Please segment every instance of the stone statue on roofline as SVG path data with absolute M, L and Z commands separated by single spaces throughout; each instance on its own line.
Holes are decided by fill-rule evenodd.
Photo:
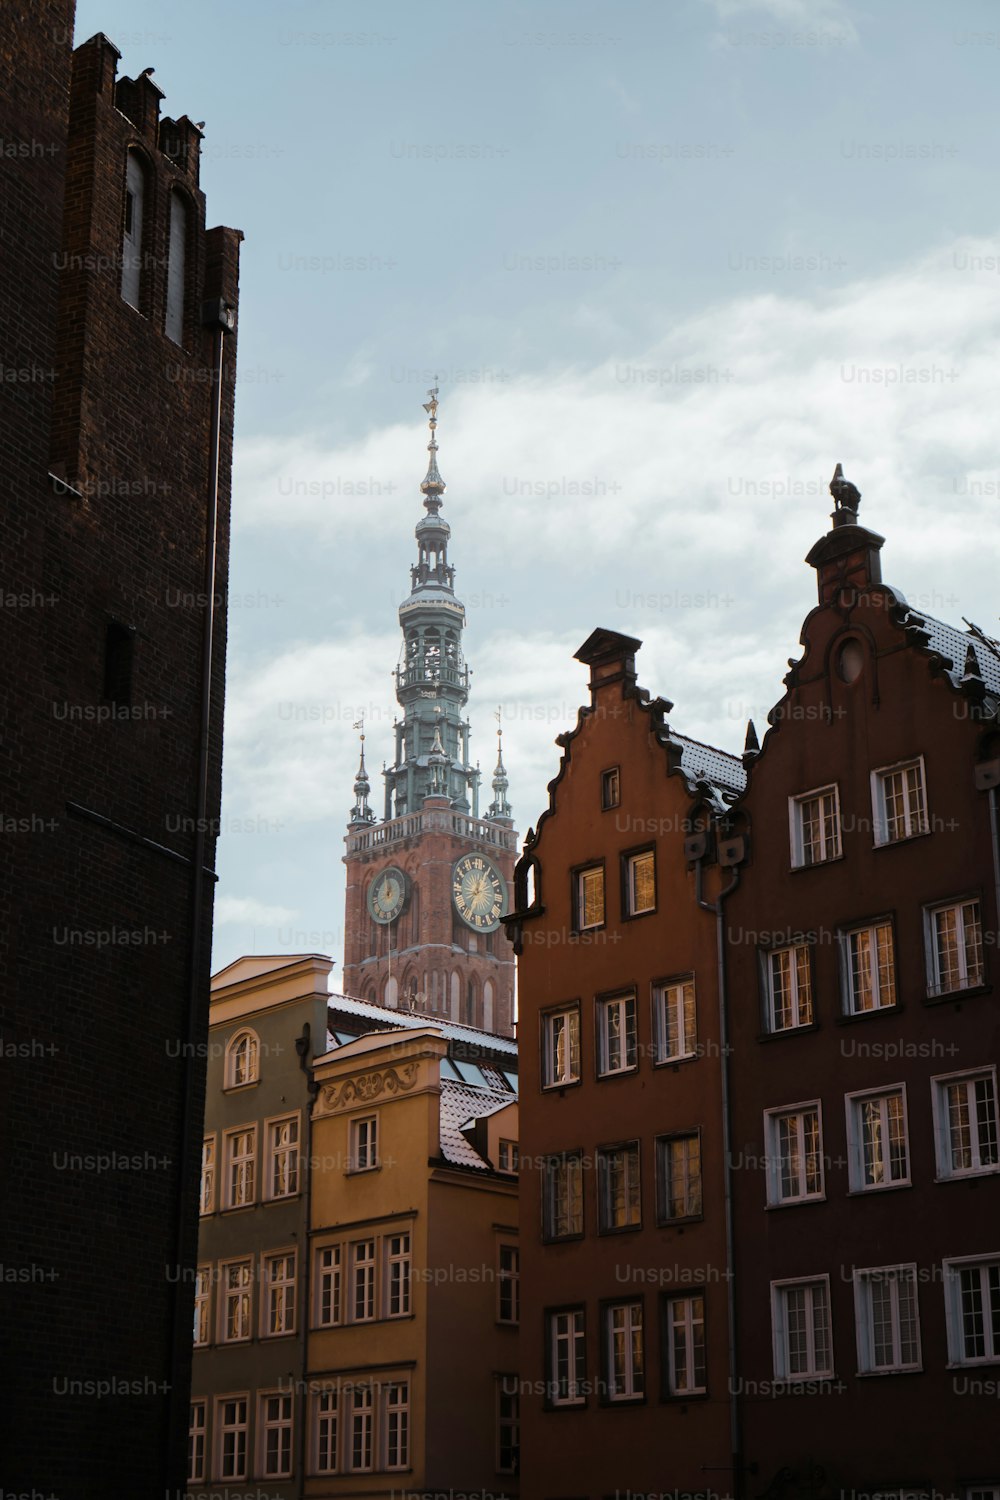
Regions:
M 830 492 L 834 499 L 837 512 L 848 511 L 856 516 L 861 498 L 861 493 L 855 485 L 844 477 L 842 464 L 838 462 L 829 487 Z

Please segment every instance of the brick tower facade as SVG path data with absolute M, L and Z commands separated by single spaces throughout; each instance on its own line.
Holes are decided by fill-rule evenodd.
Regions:
M 437 468 L 437 389 L 429 392 L 430 462 L 422 488 L 426 513 L 416 526 L 418 561 L 411 569 L 411 593 L 398 610 L 403 640 L 395 687 L 404 717 L 395 723 L 394 763 L 385 770 L 384 819 L 378 823 L 369 805 L 370 786 L 362 750 L 347 835 L 344 992 L 385 1005 L 421 1011 L 510 1035 L 513 1015 L 514 958 L 500 920 L 510 908 L 516 844 L 499 732 L 492 801 L 485 817 L 479 817 L 479 770 L 469 760 L 470 722 L 464 717 L 470 678 L 461 649 L 466 611 L 454 592 L 454 568 L 446 560 L 450 527 L 440 514 L 445 485 Z
M 214 850 L 219 805 L 239 231 L 207 228 L 198 178 L 200 130 L 186 118 L 159 119 L 161 93 L 148 74 L 116 79 L 118 50 L 100 33 L 73 51 L 73 0 L 11 0 L 4 12 L 0 300 L 4 399 L 0 406 L 0 546 L 6 563 L 0 624 L 5 689 L 0 719 L 3 837 L 0 842 L 0 1033 L 3 1057 L 4 1371 L 0 1386 L 0 1439 L 6 1489 L 71 1497 L 159 1496 L 184 1487 L 192 1309 L 211 944 Z

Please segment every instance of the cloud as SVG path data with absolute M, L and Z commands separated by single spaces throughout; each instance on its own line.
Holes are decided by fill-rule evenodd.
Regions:
M 216 924 L 260 924 L 266 926 L 293 920 L 296 914 L 294 910 L 280 905 L 267 904 L 255 898 L 219 895 L 214 904 L 214 919 Z

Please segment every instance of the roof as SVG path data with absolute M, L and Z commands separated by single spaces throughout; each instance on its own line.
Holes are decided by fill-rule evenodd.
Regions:
M 468 1025 L 450 1021 L 438 1015 L 388 1007 L 375 1003 L 331 993 L 328 1002 L 328 1010 L 337 1011 L 378 1023 L 379 1028 L 419 1028 L 433 1025 L 447 1041 L 464 1043 L 469 1047 L 508 1056 L 516 1062 L 518 1046 L 513 1039 Z
M 691 781 L 705 781 L 718 793 L 740 794 L 745 789 L 747 777 L 740 758 L 728 753 L 670 730 L 669 739 L 681 747 L 681 768 Z
M 449 1163 L 486 1172 L 492 1171 L 490 1164 L 482 1158 L 461 1131 L 473 1120 L 494 1113 L 500 1108 L 517 1102 L 516 1095 L 509 1093 L 487 1093 L 482 1090 L 442 1079 L 440 1098 L 440 1142 L 442 1155 Z
M 901 622 L 906 629 L 923 630 L 929 638 L 926 649 L 936 653 L 950 663 L 946 670 L 954 686 L 958 687 L 964 673 L 965 660 L 969 646 L 973 647 L 979 666 L 980 674 L 988 692 L 1000 698 L 1000 644 L 971 622 L 967 630 L 960 629 L 912 608 L 901 600 L 904 611 Z

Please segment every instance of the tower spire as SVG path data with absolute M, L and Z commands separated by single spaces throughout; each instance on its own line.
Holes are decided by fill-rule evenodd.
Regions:
M 512 817 L 512 812 L 507 795 L 509 783 L 502 755 L 502 739 L 501 708 L 499 704 L 495 714 L 497 724 L 498 758 L 492 781 L 494 799 L 488 810 L 488 818 L 493 819 L 508 819 Z
M 370 784 L 365 765 L 364 746 L 365 737 L 364 730 L 364 714 L 352 727 L 360 731 L 360 759 L 358 771 L 354 783 L 355 802 L 350 817 L 350 826 L 375 822 L 375 816 L 369 806 Z
M 427 446 L 430 455 L 427 474 L 420 487 L 425 498 L 424 503 L 429 514 L 436 515 L 440 510 L 443 493 L 446 487 L 438 469 L 437 460 L 438 444 L 436 438 L 438 399 L 439 389 L 435 375 L 435 386 L 427 392 L 431 400 L 422 407 L 429 415 L 430 440 Z

